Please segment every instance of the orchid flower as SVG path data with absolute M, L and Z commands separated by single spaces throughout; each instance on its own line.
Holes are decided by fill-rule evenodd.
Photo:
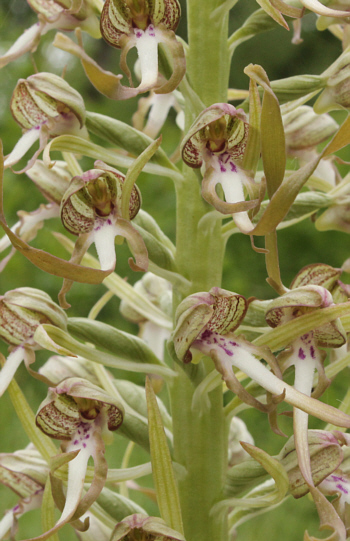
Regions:
M 104 39 L 112 46 L 122 49 L 121 66 L 129 78 L 130 84 L 132 85 L 131 75 L 126 63 L 126 55 L 131 48 L 136 47 L 138 55 L 141 78 L 139 93 L 153 88 L 158 93 L 167 93 L 175 89 L 180 82 L 185 72 L 185 61 L 179 55 L 182 51 L 182 46 L 174 48 L 176 41 L 174 33 L 179 21 L 181 9 L 178 0 L 162 0 L 156 3 L 149 0 L 106 0 L 101 15 L 101 33 Z M 161 43 L 167 44 L 175 60 L 173 75 L 169 81 L 158 84 L 158 46 Z
M 0 522 L 0 540 L 9 537 L 13 538 L 16 532 L 18 519 L 27 512 L 41 506 L 45 483 L 48 473 L 48 466 L 45 460 L 42 459 L 40 453 L 32 447 L 12 453 L 0 453 L 0 482 L 5 485 L 17 494 L 21 498 L 18 502 L 12 509 L 7 511 Z
M 24 361 L 28 370 L 29 365 L 35 361 L 35 355 L 34 351 L 39 348 L 33 338 L 36 329 L 40 324 L 49 323 L 54 325 L 62 329 L 66 329 L 67 323 L 67 317 L 65 313 L 59 306 L 55 304 L 47 294 L 37 289 L 26 287 L 9 291 L 0 297 L 0 336 L 9 346 L 10 352 L 0 373 L 0 397 L 5 392 L 21 362 Z
M 212 288 L 209 293 L 203 292 L 191 295 L 181 302 L 175 314 L 176 326 L 173 336 L 174 349 L 179 360 L 187 363 L 192 360 L 192 353 L 196 350 L 202 354 L 211 357 L 214 362 L 216 370 L 222 375 L 227 387 L 235 393 L 243 401 L 262 411 L 271 413 L 274 404 L 263 404 L 249 394 L 241 385 L 234 374 L 233 367 L 237 368 L 275 397 L 274 403 L 282 400 L 306 412 L 324 420 L 333 418 L 336 423 L 350 424 L 348 417 L 341 413 L 337 409 L 318 401 L 303 393 L 282 381 L 280 370 L 275 359 L 268 349 L 256 346 L 248 342 L 241 336 L 234 332 L 243 319 L 247 310 L 248 304 L 243 296 L 218 288 Z M 255 357 L 264 359 L 271 368 L 271 371 Z
M 40 38 L 52 29 L 58 29 L 66 31 L 71 31 L 78 27 L 87 32 L 91 35 L 96 38 L 100 37 L 99 26 L 95 2 L 90 0 L 69 0 L 61 1 L 53 0 L 49 2 L 46 0 L 27 0 L 28 4 L 38 15 L 38 21 L 24 32 L 16 41 L 5 54 L 0 57 L 0 69 L 28 52 L 34 52 L 39 44 Z
M 282 115 L 287 150 L 287 154 L 291 157 L 297 158 L 301 167 L 307 163 L 312 161 L 317 155 L 316 146 L 323 142 L 336 133 L 339 127 L 336 121 L 329 114 L 323 114 L 317 115 L 310 106 L 302 105 L 291 111 Z M 328 184 L 330 189 L 335 186 L 337 171 L 331 160 L 322 159 L 312 175 L 320 178 Z
M 167 526 L 164 520 L 158 517 L 151 517 L 138 513 L 127 517 L 117 524 L 112 534 L 111 541 L 140 541 L 138 540 L 156 541 L 160 540 L 165 541 L 185 541 L 183 535 Z
M 245 232 L 249 231 L 254 228 L 246 211 L 257 206 L 258 200 L 245 201 L 244 186 L 249 187 L 249 179 L 241 166 L 243 157 L 247 142 L 249 127 L 244 111 L 229 104 L 222 104 L 218 103 L 211 106 L 204 110 L 196 119 L 182 143 L 182 158 L 189 167 L 196 168 L 203 167 L 202 194 L 203 198 L 220 212 L 224 214 L 232 214 L 237 227 Z M 216 193 L 216 184 L 221 184 L 226 202 L 222 201 Z
M 15 120 L 23 128 L 24 133 L 4 162 L 4 168 L 12 167 L 21 159 L 37 140 L 39 140 L 39 148 L 22 171 L 18 173 L 29 170 L 34 164 L 36 159 L 45 146 L 50 138 L 66 133 L 78 135 L 87 138 L 87 131 L 84 126 L 85 110 L 83 99 L 79 93 L 60 77 L 51 73 L 35 73 L 26 79 L 20 79 L 13 93 L 11 103 L 11 111 Z
M 91 58 L 87 55 L 83 48 L 80 31 L 76 31 L 79 41 L 78 45 L 63 34 L 58 34 L 54 42 L 55 46 L 80 58 L 88 78 L 98 91 L 111 99 L 124 100 L 152 89 L 157 93 L 168 93 L 173 91 L 180 83 L 185 73 L 186 65 L 183 46 L 176 38 L 174 32 L 178 24 L 180 16 L 180 5 L 178 0 L 160 0 L 156 3 L 150 0 L 106 0 L 101 15 L 101 33 L 104 39 L 112 46 L 121 49 L 121 55 L 120 66 L 129 79 L 130 87 L 123 86 L 120 81 L 122 76 L 104 70 Z M 169 79 L 164 82 L 164 76 L 159 76 L 158 44 L 165 44 L 172 58 L 173 71 Z M 131 73 L 128 67 L 126 59 L 128 53 L 134 46 L 137 50 L 141 75 L 141 81 L 137 88 L 133 87 Z
M 36 424 L 44 433 L 51 437 L 62 441 L 62 446 L 69 460 L 68 467 L 68 480 L 65 501 L 60 519 L 52 529 L 38 538 L 45 539 L 68 522 L 75 521 L 83 515 L 97 498 L 102 490 L 105 483 L 108 469 L 104 454 L 105 447 L 103 439 L 110 439 L 109 432 L 117 430 L 123 422 L 124 410 L 118 401 L 107 394 L 100 388 L 88 381 L 81 378 L 72 377 L 64 380 L 54 388 L 49 388 L 48 396 L 40 406 L 36 418 Z M 88 462 L 91 456 L 94 461 L 94 477 L 91 485 L 86 494 L 82 497 Z M 53 495 L 57 502 L 62 500 L 61 486 L 54 482 L 53 487 Z
M 22 211 L 16 212 L 20 220 L 10 229 L 22 239 L 28 242 L 35 238 L 37 233 L 43 226 L 44 221 L 53 218 L 59 217 L 60 204 L 62 197 L 66 190 L 71 179 L 71 175 L 68 170 L 65 162 L 57 160 L 50 170 L 41 160 L 36 160 L 33 166 L 26 171 L 27 176 L 32 180 L 48 201 L 48 204 L 41 204 L 38 209 L 30 212 Z M 9 237 L 5 234 L 0 240 L 0 253 L 6 250 L 11 244 Z M 0 272 L 4 269 L 7 263 L 16 252 L 16 248 L 12 247 L 11 252 L 0 262 Z
M 81 258 L 91 244 L 95 244 L 102 270 L 114 269 L 116 263 L 115 246 L 115 237 L 120 236 L 126 238 L 135 257 L 136 263 L 130 258 L 129 263 L 133 270 L 147 270 L 148 262 L 148 254 L 142 237 L 131 224 L 131 220 L 137 215 L 141 204 L 141 197 L 136 185 L 132 189 L 127 207 L 127 211 L 124 215 L 122 209 L 124 175 L 117 170 L 97 160 L 95 164 L 96 169 L 90 170 L 72 179 L 70 185 L 62 199 L 61 206 L 61 215 L 62 223 L 68 231 L 79 236 L 72 258 Z
M 336 348 L 346 343 L 346 335 L 340 321 L 336 319 L 297 338 L 290 344 L 290 348 L 280 353 L 278 359 L 284 373 L 291 365 L 295 367 L 294 385 L 295 389 L 307 396 L 311 396 L 315 369 L 319 375 L 318 382 L 314 394 L 319 397 L 330 383 L 325 376 L 323 364 L 326 353 L 319 347 Z M 324 286 L 312 284 L 312 273 L 308 281 L 307 273 L 303 272 L 292 284 L 292 289 L 280 297 L 271 302 L 266 313 L 266 321 L 272 328 L 292 320 L 304 314 L 313 312 L 334 305 L 331 293 Z M 293 413 L 294 434 L 300 469 L 308 485 L 313 486 L 309 453 L 308 448 L 308 413 L 294 406 Z

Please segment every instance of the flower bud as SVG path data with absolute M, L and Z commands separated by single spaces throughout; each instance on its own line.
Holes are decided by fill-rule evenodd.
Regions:
M 224 335 L 237 328 L 243 319 L 247 310 L 247 300 L 242 296 L 214 286 L 209 293 L 197 293 L 189 296 L 181 302 L 176 311 L 175 317 L 176 325 L 173 337 L 175 350 L 179 359 L 184 362 L 190 362 L 192 357 L 189 350 L 192 344 L 202 332 L 206 329 L 210 331 Z
M 60 205 L 63 196 L 67 189 L 72 176 L 68 169 L 66 162 L 57 160 L 54 164 L 52 168 L 48 168 L 42 160 L 37 160 L 32 167 L 26 171 L 26 174 L 34 183 L 47 200 Z
M 94 384 L 98 384 L 98 379 L 93 372 L 89 370 L 89 363 L 84 359 L 80 357 L 75 358 L 71 357 L 67 357 L 56 355 L 52 355 L 39 370 L 40 374 L 45 376 L 48 380 L 55 384 L 57 384 L 66 378 L 77 377 L 87 380 Z
M 111 541 L 136 541 L 144 539 L 148 541 L 157 541 L 160 539 L 163 541 L 185 541 L 185 538 L 178 532 L 168 527 L 163 519 L 156 517 L 151 517 L 138 513 L 127 517 L 117 524 L 112 534 Z
M 96 221 L 106 219 L 111 215 L 120 212 L 122 193 L 122 186 L 125 179 L 124 175 L 111 168 L 107 169 L 93 169 L 88 171 L 81 176 L 74 177 L 61 202 L 61 217 L 64 227 L 71 233 L 78 235 L 92 231 Z M 137 188 L 133 187 L 129 208 L 129 219 L 132 220 L 136 215 L 141 205 L 140 194 Z
M 309 106 L 304 105 L 297 108 L 283 116 L 283 121 L 287 150 L 292 155 L 296 152 L 301 151 L 315 147 L 333 135 L 338 129 L 338 125 L 333 118 L 326 114 L 318 115 L 314 113 L 313 109 Z
M 13 93 L 10 106 L 12 114 L 16 122 L 24 129 L 24 133 L 4 162 L 5 168 L 10 167 L 19 161 L 33 145 L 36 141 L 40 142 L 39 148 L 23 170 L 18 172 L 23 172 L 32 167 L 40 152 L 44 149 L 49 138 L 68 133 L 88 138 L 87 130 L 84 126 L 85 118 L 85 108 L 82 96 L 62 78 L 51 73 L 35 73 L 26 79 L 20 79 Z
M 162 309 L 167 315 L 171 315 L 171 287 L 168 281 L 148 271 L 142 278 L 142 279 L 136 282 L 133 287 L 136 291 L 145 297 L 151 302 Z M 120 306 L 120 311 L 124 318 L 135 323 L 141 323 L 147 320 L 145 316 L 139 313 L 126 302 L 122 300 Z
M 242 441 L 254 445 L 254 440 L 247 427 L 243 420 L 238 417 L 233 417 L 231 421 L 229 429 L 228 448 L 228 463 L 229 467 L 231 467 L 242 462 L 250 456 L 245 449 L 241 446 L 240 442 Z
M 65 313 L 59 306 L 55 304 L 47 294 L 37 289 L 25 287 L 9 291 L 0 297 L 0 337 L 9 344 L 15 346 L 25 342 L 34 345 L 33 336 L 37 327 L 41 324 L 51 324 L 65 330 L 67 324 L 67 317 Z
M 36 424 L 44 433 L 55 439 L 66 440 L 70 440 L 77 431 L 78 427 L 87 423 L 93 423 L 102 412 L 104 414 L 109 430 L 114 431 L 120 426 L 123 420 L 124 412 L 123 408 L 117 400 L 111 397 L 100 388 L 88 381 L 81 378 L 72 377 L 64 380 L 54 388 L 49 388 L 48 395 L 39 408 L 36 418 Z
M 327 77 L 327 81 L 325 90 L 321 94 L 316 101 L 314 105 L 315 112 L 319 114 L 338 109 L 350 109 L 350 47 L 348 47 L 336 61 L 324 72 L 323 76 Z
M 78 121 L 81 128 L 85 120 L 85 108 L 83 99 L 79 93 L 74 89 L 63 79 L 55 74 L 42 72 L 33 75 L 25 79 L 20 79 L 13 93 L 11 104 L 11 110 L 15 120 L 21 127 L 27 130 L 46 124 L 48 125 L 52 136 L 62 133 L 62 127 L 70 121 L 70 123 Z
M 320 308 L 324 308 L 333 304 L 332 296 L 324 287 L 318 286 L 311 285 L 300 287 L 292 290 L 271 302 L 266 313 L 266 320 L 271 327 L 276 327 L 281 324 L 304 314 L 311 313 Z M 313 336 L 318 346 L 325 347 L 339 347 L 346 342 L 346 334 L 339 320 L 335 320 L 321 326 L 313 331 Z
M 343 452 L 341 447 L 345 442 L 338 438 L 338 432 L 332 433 L 319 430 L 308 430 L 308 442 L 310 457 L 312 476 L 315 486 L 319 485 L 325 478 L 338 468 L 343 459 Z M 300 470 L 298 463 L 298 459 L 294 441 L 294 435 L 288 441 L 279 454 L 278 458 L 286 470 L 290 481 L 290 491 L 295 498 L 302 497 L 310 491 Z

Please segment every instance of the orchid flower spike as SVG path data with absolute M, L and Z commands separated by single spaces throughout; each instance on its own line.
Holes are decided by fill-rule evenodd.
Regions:
M 219 103 L 211 106 L 204 110 L 196 119 L 182 143 L 181 148 L 183 161 L 190 167 L 195 168 L 203 167 L 202 194 L 203 198 L 220 212 L 224 214 L 232 214 L 236 224 L 244 233 L 254 228 L 246 211 L 257 206 L 258 200 L 245 201 L 244 186 L 247 186 L 250 181 L 241 166 L 242 161 L 247 142 L 249 127 L 244 111 L 229 104 Z M 225 202 L 218 197 L 216 190 L 217 183 L 221 185 L 225 198 Z
M 98 16 L 98 12 L 94 0 L 65 0 L 61 1 L 55 0 L 27 0 L 28 4 L 38 15 L 38 22 L 26 30 L 16 41 L 5 54 L 0 57 L 0 69 L 28 52 L 34 52 L 39 44 L 40 38 L 52 29 L 57 29 L 67 31 L 71 31 L 78 27 L 87 32 L 92 36 L 96 38 L 100 37 Z
M 278 360 L 283 373 L 291 366 L 295 367 L 294 385 L 295 389 L 307 396 L 311 396 L 315 370 L 318 370 L 318 382 L 313 396 L 320 396 L 330 383 L 325 374 L 323 364 L 326 354 L 320 347 L 333 348 L 341 347 L 346 341 L 346 334 L 338 318 L 300 336 L 291 343 L 289 348 L 279 354 Z M 308 285 L 299 285 L 299 283 L 308 283 L 307 272 L 303 272 L 292 284 L 293 289 L 271 302 L 266 313 L 266 321 L 272 327 L 276 327 L 301 316 L 334 305 L 331 293 L 324 287 L 312 284 L 312 273 Z M 294 406 L 293 414 L 294 434 L 300 469 L 308 485 L 313 486 L 308 445 L 308 413 Z
M 36 328 L 40 325 L 46 323 L 54 325 L 62 329 L 66 329 L 67 325 L 67 318 L 66 314 L 59 306 L 55 304 L 47 294 L 37 289 L 26 287 L 9 291 L 0 297 L 0 335 L 1 339 L 8 343 L 10 352 L 0 373 L 0 397 L 5 392 L 21 362 L 24 360 L 28 370 L 29 365 L 35 361 L 35 357 L 34 350 L 39 348 L 33 338 Z
M 47 200 L 49 204 L 41 204 L 38 209 L 28 212 L 22 210 L 17 212 L 19 219 L 10 229 L 23 240 L 29 242 L 35 238 L 37 233 L 43 226 L 45 221 L 49 219 L 59 217 L 60 206 L 61 200 L 68 186 L 71 179 L 71 175 L 68 170 L 66 162 L 57 160 L 50 170 L 41 160 L 36 160 L 33 166 L 26 171 L 27 176 L 31 179 Z M 0 273 L 4 269 L 8 262 L 17 251 L 11 244 L 9 237 L 5 234 L 0 240 L 0 254 L 11 246 L 11 251 L 0 263 Z
M 63 225 L 69 232 L 79 236 L 73 255 L 74 260 L 82 257 L 91 244 L 95 244 L 102 270 L 114 269 L 116 263 L 115 246 L 115 236 L 125 237 L 135 258 L 136 264 L 130 257 L 129 264 L 134 271 L 146 271 L 148 266 L 148 256 L 146 247 L 140 233 L 131 225 L 131 221 L 137 214 L 141 205 L 141 196 L 137 187 L 133 186 L 128 203 L 126 212 L 123 212 L 123 184 L 125 180 L 125 176 L 117 170 L 99 161 L 95 161 L 96 168 L 88 171 L 72 179 L 70 185 L 62 199 L 61 206 L 61 217 Z
M 38 538 L 42 540 L 47 538 L 68 522 L 75 521 L 81 517 L 89 508 L 99 495 L 105 484 L 108 469 L 104 454 L 105 449 L 104 438 L 108 444 L 110 440 L 110 432 L 118 429 L 123 422 L 124 412 L 122 405 L 114 398 L 105 393 L 102 389 L 82 378 L 72 377 L 64 380 L 54 388 L 49 388 L 48 396 L 40 406 L 36 418 L 36 424 L 44 433 L 51 437 L 63 441 L 62 446 L 68 460 L 68 481 L 64 505 L 60 519 L 52 529 Z M 82 497 L 88 462 L 91 456 L 94 461 L 94 475 L 91 485 L 86 494 Z M 60 484 L 52 483 L 53 497 L 60 496 L 62 501 L 62 488 Z
M 165 541 L 185 541 L 183 535 L 167 526 L 164 520 L 158 517 L 151 517 L 138 513 L 137 514 L 131 515 L 125 518 L 116 525 L 112 534 L 111 541 L 140 541 L 138 540 L 156 541 L 160 540 Z
M 18 519 L 25 513 L 41 506 L 45 483 L 48 473 L 48 466 L 46 462 L 35 448 L 30 447 L 11 453 L 0 453 L 0 482 L 17 494 L 20 498 L 17 504 L 11 509 L 6 512 L 0 522 L 0 540 L 10 537 L 12 540 L 16 534 Z
M 88 137 L 87 131 L 84 125 L 85 117 L 85 109 L 83 97 L 63 79 L 55 74 L 42 72 L 33 75 L 25 79 L 20 79 L 13 93 L 11 103 L 11 112 L 17 123 L 22 127 L 24 132 L 12 151 L 6 158 L 4 164 L 5 168 L 12 167 L 21 159 L 37 140 L 39 140 L 39 148 L 34 154 L 25 168 L 17 173 L 25 172 L 34 165 L 36 159 L 45 146 L 50 138 L 67 133 L 86 138 Z
M 126 62 L 126 55 L 131 48 L 136 47 L 138 55 L 141 78 L 138 93 L 153 89 L 158 93 L 169 93 L 177 87 L 185 73 L 185 59 L 182 45 L 177 41 L 174 33 L 179 21 L 181 10 L 178 0 L 160 0 L 156 2 L 149 0 L 106 0 L 101 15 L 101 34 L 108 43 L 114 47 L 122 49 L 121 62 L 121 67 L 128 77 L 131 87 L 132 83 L 130 71 Z M 158 47 L 160 43 L 167 45 L 173 58 L 174 71 L 169 80 L 164 82 L 158 75 Z
M 273 404 L 263 404 L 254 398 L 239 384 L 232 368 L 237 368 L 270 393 L 277 397 L 272 401 L 276 403 L 282 399 L 293 406 L 324 420 L 333 419 L 335 424 L 346 426 L 350 426 L 350 418 L 344 415 L 334 408 L 316 400 L 306 395 L 282 381 L 280 370 L 274 357 L 267 348 L 259 347 L 249 343 L 241 336 L 234 332 L 243 319 L 247 310 L 248 303 L 243 296 L 218 288 L 212 288 L 209 293 L 203 292 L 191 295 L 181 302 L 175 314 L 176 326 L 173 335 L 174 349 L 179 360 L 187 363 L 192 360 L 192 353 L 196 350 L 202 354 L 211 357 L 217 370 L 221 373 L 228 388 L 234 392 L 243 401 L 263 411 L 271 412 Z M 264 359 L 270 367 L 271 371 L 255 357 Z
M 301 167 L 314 159 L 317 155 L 317 146 L 335 134 L 339 127 L 336 121 L 329 115 L 324 113 L 319 115 L 314 112 L 312 107 L 306 105 L 302 105 L 282 116 L 283 121 L 287 153 L 291 157 L 297 158 Z M 337 170 L 331 160 L 322 159 L 312 175 L 320 178 L 327 183 L 330 190 L 336 185 L 336 176 Z

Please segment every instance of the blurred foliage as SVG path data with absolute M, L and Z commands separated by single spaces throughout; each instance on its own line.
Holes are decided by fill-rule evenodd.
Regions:
M 303 42 L 296 46 L 291 43 L 292 34 L 279 27 L 239 46 L 233 58 L 230 85 L 236 88 L 248 88 L 248 79 L 242 71 L 249 62 L 262 65 L 272 80 L 304 73 L 319 74 L 341 54 L 341 44 L 328 32 L 317 32 L 315 28 L 316 17 L 311 14 L 303 19 L 302 34 Z M 11 95 L 18 79 L 27 77 L 37 70 L 60 74 L 65 70 L 65 79 L 83 94 L 87 109 L 112 116 L 130 124 L 137 99 L 120 102 L 110 102 L 96 91 L 87 80 L 79 62 L 62 52 L 54 49 L 51 44 L 54 32 L 50 32 L 43 38 L 34 56 L 26 55 L 2 70 L 0 81 L 0 137 L 3 141 L 5 154 L 10 152 L 20 135 L 20 130 L 12 118 L 9 107 Z M 287 285 L 302 266 L 320 261 L 338 267 L 349 255 L 348 240 L 344 233 L 332 232 L 318 233 L 310 219 L 291 228 L 282 231 L 278 234 L 282 278 Z M 242 526 L 238 534 L 246 541 L 258 541 L 267 538 L 273 541 L 281 537 L 287 541 L 300 540 L 306 527 L 313 534 L 318 523 L 314 508 L 307 498 L 297 501 L 289 501 L 277 509 Z M 248 296 L 267 298 L 275 294 L 265 281 L 266 273 L 263 255 L 252 251 L 249 237 L 234 235 L 228 242 L 223 278 L 223 287 Z M 155 218 L 168 236 L 175 242 L 175 196 L 170 180 L 142 174 L 138 183 L 142 193 L 144 208 Z M 18 253 L 10 262 L 0 278 L 0 293 L 25 285 L 45 289 L 55 300 L 61 284 L 61 279 L 40 272 Z M 0 53 L 5 52 L 18 36 L 37 19 L 25 0 L 3 0 L 0 4 Z M 39 192 L 35 190 L 26 176 L 6 171 L 4 195 L 7 221 L 11 226 L 16 220 L 16 210 L 34 210 L 44 200 Z M 26 438 L 17 420 L 7 394 L 1 400 L 0 430 L 2 435 L 0 452 L 9 452 L 26 445 Z M 253 433 L 257 444 L 271 453 L 277 453 L 283 444 L 283 439 L 270 434 L 266 418 L 256 411 L 250 410 L 241 414 Z M 91 308 L 104 292 L 105 287 L 76 284 L 68 297 L 72 307 L 68 312 L 69 316 L 86 316 Z M 97 41 L 84 35 L 87 51 L 105 67 L 115 72 L 119 69 L 119 52 L 102 41 Z M 43 385 L 29 380 L 25 368 L 20 368 L 17 378 L 34 410 L 45 396 Z M 101 313 L 101 319 L 124 330 L 132 331 L 136 327 L 119 317 L 119 301 L 113 298 Z M 253 10 L 259 7 L 255 0 L 240 0 L 231 13 L 230 30 L 235 31 Z M 176 147 L 180 133 L 174 122 L 174 116 L 170 115 L 163 131 L 163 148 L 171 154 Z M 49 250 L 59 256 L 67 258 L 67 254 L 45 228 L 38 236 L 33 245 Z M 126 247 L 117 247 L 117 272 L 132 283 L 141 277 L 136 273 L 130 273 L 127 263 L 128 253 Z M 107 456 L 112 466 L 119 467 L 127 441 L 117 436 L 117 452 L 108 449 Z M 337 379 L 325 399 L 335 405 L 344 392 L 344 377 Z M 0 486 L 0 512 L 14 504 L 16 497 Z M 37 533 L 29 518 L 21 526 L 19 536 L 27 538 Z M 179 25 L 178 33 L 186 40 L 185 15 Z M 141 451 L 133 453 L 132 462 L 147 459 Z M 63 231 L 59 220 L 52 220 L 51 228 Z M 138 502 L 154 512 L 142 496 Z M 40 365 L 49 355 L 44 353 L 38 356 Z M 1 343 L 1 351 L 6 354 L 6 346 Z M 315 420 L 310 427 L 320 426 Z M 186 3 L 182 0 L 184 16 Z M 65 528 L 64 535 L 72 536 Z M 341 155 L 346 159 L 347 153 L 342 151 Z M 34 524 L 38 517 L 33 513 Z

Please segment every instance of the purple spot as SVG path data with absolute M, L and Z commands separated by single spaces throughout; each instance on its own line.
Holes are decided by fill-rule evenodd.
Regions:
M 220 340 L 222 341 L 226 340 L 222 337 L 220 337 Z
M 220 164 L 220 171 L 222 172 L 226 172 L 226 168 L 222 165 L 224 164 Z
M 90 438 L 90 434 L 87 434 L 85 438 L 86 440 Z
M 74 440 L 73 444 L 76 445 L 79 443 L 79 440 Z
M 19 510 L 20 506 L 18 504 L 13 508 L 13 512 L 17 512 Z
M 222 344 L 219 344 L 219 347 L 229 356 L 233 356 L 234 354 L 233 352 Z
M 304 360 L 306 356 L 303 349 L 301 348 L 299 348 L 299 350 L 298 355 L 299 359 Z
M 213 341 L 214 343 L 218 343 L 218 342 L 217 338 L 213 337 Z
M 86 443 L 84 443 L 82 444 L 83 448 L 86 448 Z
M 212 333 L 210 330 L 206 329 L 207 330 L 204 330 L 201 336 L 202 341 L 203 340 L 207 339 L 211 337 Z
M 78 431 L 77 431 L 80 436 L 81 432 L 79 428 Z
M 315 359 L 315 350 L 313 346 L 311 346 L 310 349 L 310 353 L 312 358 Z
M 101 228 L 101 226 L 96 226 L 94 229 L 94 231 L 99 231 Z
M 235 343 L 237 342 L 229 341 L 229 344 L 233 346 L 237 346 L 239 344 Z
M 344 482 L 344 479 L 340 476 L 333 475 L 331 476 L 333 481 L 337 481 Z
M 137 31 L 136 32 L 136 36 L 137 38 L 141 38 L 143 34 L 143 32 L 139 30 Z
M 231 171 L 236 172 L 237 172 L 237 169 L 233 162 L 230 162 L 230 165 Z
M 149 35 L 152 37 L 156 36 L 155 35 L 154 25 L 153 27 L 153 25 L 149 25 L 148 30 Z
M 345 494 L 348 494 L 348 490 L 347 490 L 342 486 L 344 485 L 338 484 L 336 486 L 337 490 L 338 489 Z

